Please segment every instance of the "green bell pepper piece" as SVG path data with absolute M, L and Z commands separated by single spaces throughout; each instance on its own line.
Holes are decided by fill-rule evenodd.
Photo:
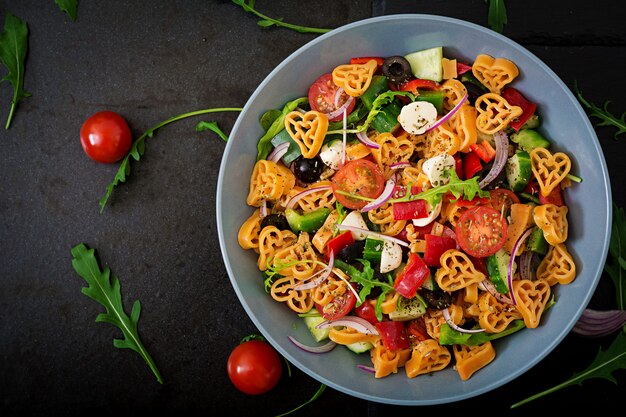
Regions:
M 285 215 L 291 229 L 294 233 L 303 232 L 312 233 L 318 230 L 324 223 L 331 211 L 329 208 L 319 208 L 309 213 L 301 214 L 297 211 L 293 209 L 289 209 L 285 210 Z

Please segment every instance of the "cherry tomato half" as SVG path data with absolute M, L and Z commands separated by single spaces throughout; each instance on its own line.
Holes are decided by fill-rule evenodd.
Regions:
M 456 226 L 456 231 L 457 241 L 459 245 L 468 255 L 480 258 L 489 256 L 495 254 L 505 243 L 508 231 L 508 226 L 506 221 L 502 214 L 493 208 L 488 206 L 476 206 L 470 208 L 461 215 Z
M 327 114 L 336 110 L 344 104 L 349 98 L 346 92 L 342 93 L 336 105 L 335 102 L 335 98 L 338 88 L 339 88 L 333 81 L 331 72 L 319 77 L 310 87 L 308 93 L 309 104 L 313 110 Z M 355 106 L 357 100 L 353 100 L 346 109 L 348 115 L 351 113 Z M 343 114 L 340 114 L 332 118 L 329 118 L 329 121 L 337 121 L 342 119 Z
M 384 189 L 385 184 L 383 174 L 377 164 L 365 159 L 357 159 L 346 163 L 343 167 L 339 169 L 332 178 L 332 186 L 333 192 L 337 200 L 344 206 L 350 209 L 360 209 L 366 205 L 368 201 L 348 196 L 337 192 L 340 191 L 368 198 L 375 199 L 381 194 Z
M 90 158 L 98 162 L 105 163 L 113 163 L 118 161 L 128 153 L 132 143 L 132 135 L 128 125 L 124 118 L 120 115 L 112 111 L 101 111 L 94 114 L 84 121 L 80 131 L 80 139 L 83 149 Z
M 511 204 L 520 204 L 520 199 L 513 191 L 503 188 L 498 188 L 489 191 L 490 196 L 489 201 L 489 205 L 499 212 L 502 213 L 505 217 L 509 215 Z
M 259 340 L 249 340 L 240 344 L 234 348 L 229 357 L 227 363 L 227 372 L 230 379 L 237 389 L 247 394 L 254 395 L 262 394 L 269 391 L 276 386 L 280 379 L 282 374 L 282 365 L 281 360 L 277 352 L 269 343 Z

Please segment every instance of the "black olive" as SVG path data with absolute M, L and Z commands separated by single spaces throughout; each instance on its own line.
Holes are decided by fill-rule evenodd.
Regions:
M 314 158 L 309 159 L 302 157 L 300 157 L 294 161 L 294 173 L 297 178 L 301 181 L 305 183 L 310 183 L 315 182 L 319 180 L 323 170 L 324 164 L 319 156 L 315 156 Z
M 400 84 L 404 83 L 408 81 L 412 75 L 410 63 L 402 56 L 393 56 L 386 58 L 382 66 L 382 72 L 392 83 L 396 84 Z
M 453 301 L 453 297 L 451 294 L 441 290 L 432 291 L 422 288 L 420 290 L 420 294 L 425 300 L 429 307 L 439 310 L 445 309 L 451 305 Z
M 468 93 L 468 97 L 469 103 L 473 106 L 477 98 L 486 93 L 485 92 L 485 91 L 475 84 L 471 82 L 463 82 L 464 87 L 465 86 Z
M 361 241 L 356 241 L 348 245 L 343 248 L 338 252 L 337 257 L 347 263 L 353 263 L 358 259 L 363 257 L 363 253 L 365 245 L 365 241 L 363 240 Z
M 283 214 L 274 213 L 268 215 L 264 217 L 261 223 L 261 230 L 267 226 L 274 226 L 280 230 L 290 230 L 289 224 L 286 218 Z

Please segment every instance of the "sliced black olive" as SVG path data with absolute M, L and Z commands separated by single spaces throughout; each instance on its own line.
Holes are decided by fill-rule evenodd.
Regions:
M 424 299 L 429 307 L 439 310 L 444 309 L 450 306 L 453 302 L 453 297 L 451 294 L 441 290 L 432 291 L 422 288 L 420 290 L 420 294 Z
M 294 161 L 294 172 L 296 177 L 301 181 L 305 183 L 310 183 L 315 182 L 319 180 L 321 175 L 324 168 L 323 162 L 319 156 L 315 156 L 314 158 L 309 159 L 302 157 L 300 157 Z
M 274 213 L 268 215 L 264 217 L 261 223 L 261 230 L 267 226 L 274 226 L 280 230 L 290 230 L 289 224 L 286 218 L 283 214 Z
M 382 66 L 382 72 L 392 83 L 396 84 L 400 84 L 404 83 L 408 81 L 412 75 L 410 63 L 402 56 L 393 56 L 386 58 Z
M 342 249 L 338 252 L 337 257 L 345 262 L 350 264 L 354 262 L 358 259 L 363 257 L 363 252 L 365 245 L 365 240 L 360 241 L 356 241 L 348 245 Z

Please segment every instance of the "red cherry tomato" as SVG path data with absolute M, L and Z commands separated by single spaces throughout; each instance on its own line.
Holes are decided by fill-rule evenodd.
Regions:
M 490 196 L 488 204 L 496 210 L 501 213 L 506 217 L 509 214 L 511 205 L 520 203 L 520 199 L 513 191 L 503 188 L 497 188 L 489 191 Z
M 507 222 L 500 212 L 489 206 L 475 206 L 464 212 L 459 219 L 456 226 L 456 231 L 457 241 L 459 245 L 468 255 L 480 258 L 489 256 L 495 254 L 504 244 L 506 240 L 508 229 Z
M 333 81 L 331 72 L 321 76 L 310 86 L 308 94 L 309 103 L 312 109 L 326 114 L 333 112 L 343 105 L 349 98 L 346 92 L 342 93 L 336 105 L 335 102 L 335 98 L 338 87 Z M 350 114 L 354 108 L 357 100 L 353 100 L 346 109 L 348 114 Z M 342 119 L 343 114 L 340 114 L 332 118 L 329 118 L 329 121 L 337 121 Z
M 351 209 L 359 209 L 365 206 L 368 201 L 355 198 L 339 193 L 339 191 L 374 199 L 378 197 L 384 189 L 385 181 L 382 172 L 376 163 L 363 159 L 358 159 L 346 163 L 332 178 L 332 186 L 333 192 L 337 200 L 345 207 Z
M 105 163 L 110 163 L 117 162 L 127 154 L 132 144 L 132 135 L 128 125 L 124 118 L 117 113 L 110 111 L 100 111 L 87 118 L 80 129 L 80 138 L 83 149 L 90 158 L 98 162 Z
M 262 394 L 267 392 L 276 386 L 282 374 L 282 362 L 277 352 L 269 343 L 259 340 L 249 340 L 240 344 L 234 348 L 229 357 L 227 363 L 227 372 L 230 379 L 237 389 L 247 394 L 254 395 Z
M 375 324 L 379 322 L 376 316 L 375 307 L 375 300 L 366 299 L 361 305 L 355 308 L 356 315 L 364 319 L 373 324 Z
M 325 320 L 337 320 L 347 315 L 356 305 L 356 296 L 347 286 L 342 294 L 334 295 L 333 299 L 324 306 L 316 303 L 316 308 Z

